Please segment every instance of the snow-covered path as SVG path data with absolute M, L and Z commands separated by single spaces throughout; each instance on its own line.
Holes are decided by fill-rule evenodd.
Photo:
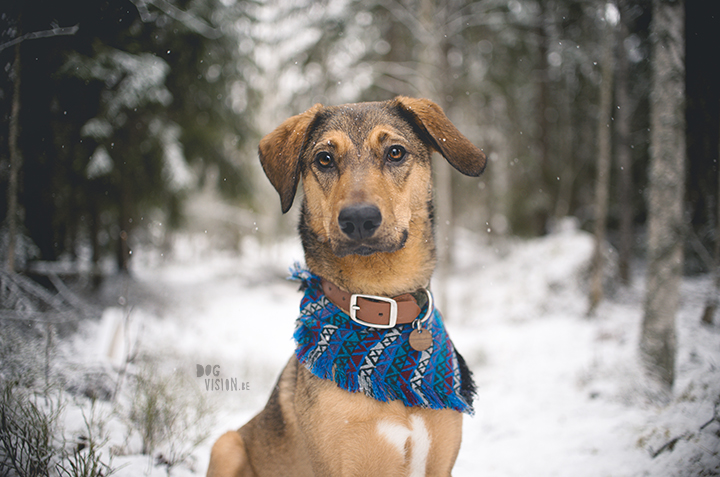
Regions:
M 700 311 L 710 279 L 687 279 L 683 286 L 683 305 L 678 321 L 679 346 L 678 380 L 674 396 L 664 405 L 651 400 L 653 389 L 642 377 L 635 352 L 641 316 L 642 284 L 616 291 L 590 319 L 585 316 L 584 274 L 592 246 L 591 237 L 581 232 L 571 231 L 530 241 L 506 243 L 501 247 L 477 243 L 470 233 L 461 237 L 457 268 L 449 281 L 450 304 L 446 318 L 449 334 L 473 370 L 478 388 L 475 417 L 465 417 L 463 443 L 454 476 L 665 476 L 720 475 L 720 421 L 699 429 L 713 417 L 713 404 L 720 394 L 720 329 L 699 326 Z M 270 247 L 262 247 L 250 241 L 242 257 L 220 256 L 139 269 L 136 275 L 139 282 L 163 297 L 163 306 L 151 311 L 138 310 L 141 347 L 191 375 L 197 388 L 211 396 L 218 407 L 210 438 L 194 452 L 194 469 L 176 467 L 172 475 L 204 475 L 211 442 L 225 430 L 237 428 L 264 405 L 275 379 L 293 350 L 291 335 L 300 297 L 295 284 L 284 279 L 288 266 L 303 256 L 296 240 Z M 203 378 L 194 375 L 197 365 L 219 365 L 220 378 L 235 377 L 250 389 L 236 392 L 206 391 Z M 119 457 L 114 463 L 129 463 L 116 476 L 164 475 L 164 469 L 149 467 L 147 458 Z M 653 459 L 650 453 L 680 435 L 677 445 Z

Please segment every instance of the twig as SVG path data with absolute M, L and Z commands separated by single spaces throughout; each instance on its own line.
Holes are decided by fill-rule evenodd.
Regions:
M 166 0 L 131 0 L 141 14 L 141 18 L 143 22 L 151 21 L 153 18 L 149 13 L 146 3 L 153 5 L 172 18 L 182 23 L 192 30 L 208 39 L 213 40 L 219 39 L 222 35 L 220 29 L 213 27 L 203 20 L 192 14 L 182 10 Z
M 2 274 L 23 291 L 55 309 L 59 311 L 64 311 L 61 306 L 62 300 L 57 296 L 53 295 L 47 290 L 28 279 L 20 275 L 13 273 L 8 273 L 4 270 L 0 270 L 0 274 Z
M 688 236 L 689 242 L 693 249 L 706 267 L 710 270 L 715 270 L 715 261 L 712 255 L 702 242 L 695 231 L 692 227 L 688 227 Z
M 658 450 L 654 451 L 650 447 L 650 454 L 653 459 L 666 451 L 672 451 L 675 445 L 681 440 L 689 441 L 696 436 L 696 433 L 688 431 L 671 439 L 659 448 Z M 714 422 L 720 423 L 720 397 L 715 401 L 712 418 L 698 428 L 700 433 L 702 431 L 707 427 Z M 700 447 L 714 455 L 716 454 L 701 446 Z
M 713 415 L 709 421 L 708 421 L 700 427 L 701 431 L 711 424 L 716 421 L 720 424 L 720 397 L 718 397 L 714 404 Z
M 59 27 L 46 30 L 28 33 L 0 45 L 0 53 L 5 49 L 27 40 L 67 35 L 74 35 L 79 29 L 79 23 L 71 27 Z
M 54 273 L 48 273 L 47 276 L 62 298 L 70 305 L 87 315 L 90 310 L 86 303 L 85 303 L 65 285 L 63 281 Z
M 656 451 L 651 451 L 651 456 L 653 459 L 657 457 L 664 452 L 668 450 L 672 451 L 675 445 L 681 440 L 689 440 L 694 437 L 694 433 L 688 432 L 675 437 L 667 442 Z

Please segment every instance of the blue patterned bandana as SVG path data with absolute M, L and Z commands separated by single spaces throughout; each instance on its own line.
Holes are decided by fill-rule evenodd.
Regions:
M 460 355 L 456 352 L 446 332 L 439 312 L 435 310 L 422 327 L 431 331 L 433 339 L 432 345 L 424 351 L 417 351 L 409 345 L 409 336 L 413 329 L 412 324 L 399 325 L 388 329 L 366 327 L 351 320 L 349 316 L 326 298 L 322 290 L 320 277 L 295 265 L 291 278 L 302 282 L 304 293 L 294 335 L 297 357 L 316 377 L 332 380 L 341 388 L 351 392 L 361 392 L 370 397 L 383 402 L 399 400 L 405 405 L 436 409 L 448 408 L 473 415 L 472 405 L 475 389 L 471 374 Z M 419 315 L 425 316 L 427 304 Z

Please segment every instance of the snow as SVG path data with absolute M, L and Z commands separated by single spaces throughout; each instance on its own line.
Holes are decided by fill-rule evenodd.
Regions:
M 712 280 L 707 276 L 685 278 L 682 287 L 682 303 L 677 319 L 678 338 L 677 381 L 672 397 L 663 394 L 645 377 L 636 352 L 642 315 L 643 275 L 637 271 L 631 286 L 618 288 L 603 302 L 592 317 L 587 317 L 586 276 L 592 249 L 592 237 L 569 226 L 555 234 L 531 240 L 491 239 L 468 232 L 459 233 L 455 267 L 448 281 L 449 305 L 444 313 L 449 334 L 473 371 L 478 389 L 475 417 L 464 417 L 463 442 L 453 476 L 578 476 L 591 477 L 720 475 L 720 422 L 712 420 L 720 392 L 720 328 L 700 325 L 700 315 Z M 172 475 L 204 475 L 212 443 L 222 432 L 239 427 L 263 407 L 277 376 L 294 349 L 291 338 L 300 298 L 296 284 L 285 279 L 288 268 L 303 255 L 297 238 L 263 245 L 253 236 L 245 239 L 241 255 L 197 249 L 177 250 L 175 261 L 161 262 L 137 251 L 134 284 L 122 295 L 140 355 L 159 360 L 162 365 L 188 377 L 183 393 L 199 392 L 212 400 L 214 411 L 208 439 L 193 451 L 193 459 L 172 469 Z M 119 476 L 166 475 L 165 467 L 154 465 L 152 457 L 140 456 L 138 436 L 126 440 L 122 422 L 112 413 L 107 427 L 112 430 L 108 446 L 121 446 L 126 452 L 112 460 Z M 73 343 L 76 360 L 109 341 L 107 326 L 89 322 Z M 218 365 L 219 378 L 234 378 L 249 389 L 234 391 L 207 391 L 204 375 L 197 378 L 197 366 Z M 111 309 L 103 322 L 119 326 L 119 310 Z M 676 437 L 676 444 L 651 457 Z
M 88 179 L 93 179 L 107 175 L 113 170 L 114 164 L 106 148 L 102 144 L 95 149 L 95 150 L 91 157 L 86 170 L 86 175 Z

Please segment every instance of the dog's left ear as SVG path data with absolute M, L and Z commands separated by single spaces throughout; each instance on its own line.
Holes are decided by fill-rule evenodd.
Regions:
M 262 167 L 270 181 L 280 195 L 282 212 L 286 213 L 292 205 L 296 192 L 300 174 L 300 159 L 307 134 L 317 114 L 324 107 L 318 103 L 306 111 L 286 120 L 272 132 L 268 134 L 260 141 L 258 151 Z
M 399 96 L 393 100 L 397 105 L 429 139 L 430 146 L 438 152 L 454 167 L 463 174 L 471 176 L 479 176 L 483 171 L 486 164 L 485 154 L 468 140 L 450 121 L 439 106 L 435 103 L 426 99 L 418 99 Z

